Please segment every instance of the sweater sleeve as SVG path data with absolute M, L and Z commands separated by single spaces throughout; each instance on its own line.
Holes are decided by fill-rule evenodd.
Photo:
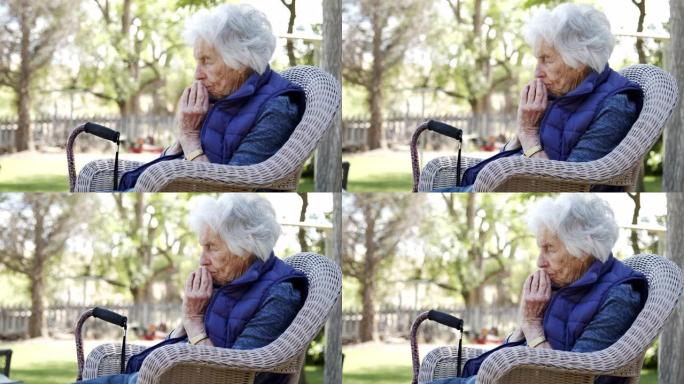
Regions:
M 253 349 L 265 346 L 277 339 L 291 323 L 300 309 L 303 303 L 301 291 L 295 289 L 291 282 L 284 282 L 273 285 L 269 290 L 268 295 L 255 315 L 246 325 L 243 331 L 237 338 L 232 347 L 234 349 Z
M 641 305 L 640 294 L 628 283 L 621 284 L 611 289 L 607 297 L 598 312 L 587 326 L 572 348 L 572 352 L 589 352 L 598 351 L 606 348 L 615 343 L 629 328 L 638 315 L 641 309 Z
M 590 125 L 585 133 L 581 136 L 569 155 L 566 161 L 573 162 L 586 162 L 599 159 L 611 152 L 625 137 L 635 121 L 638 117 L 638 111 L 635 103 L 629 100 L 627 94 L 617 94 L 605 99 L 600 110 Z
M 299 122 L 299 108 L 289 97 L 284 95 L 275 97 L 267 103 L 251 131 L 245 136 L 229 161 L 228 165 L 250 165 L 262 162 L 274 155 L 286 142 Z

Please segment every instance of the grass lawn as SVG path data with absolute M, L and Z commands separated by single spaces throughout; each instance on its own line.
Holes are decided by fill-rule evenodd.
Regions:
M 406 150 L 377 150 L 361 153 L 343 154 L 343 161 L 350 161 L 350 166 L 347 189 L 350 192 L 371 192 L 375 191 L 398 192 L 410 192 L 413 187 L 410 152 Z M 645 176 L 644 183 L 646 192 L 658 192 L 662 190 L 662 175 L 656 176 Z M 439 156 L 452 155 L 451 153 L 426 152 L 421 157 L 422 167 L 431 159 Z M 475 157 L 486 157 L 492 153 L 476 153 Z
M 76 375 L 75 345 L 72 340 L 33 339 L 25 341 L 3 344 L 1 348 L 9 348 L 13 350 L 11 373 L 13 379 L 22 380 L 27 384 L 61 384 L 73 382 Z M 343 379 L 344 384 L 377 384 L 406 383 L 411 381 L 411 358 L 409 344 L 367 343 L 343 347 L 344 356 Z M 307 383 L 316 384 L 323 384 L 323 366 L 306 366 Z M 653 370 L 643 370 L 641 382 L 647 384 L 657 384 L 657 372 Z M 103 342 L 102 341 L 86 341 L 86 356 L 90 349 Z M 421 354 L 422 358 L 433 346 L 421 345 Z
M 22 153 L 0 156 L 0 192 L 68 192 L 69 188 L 66 155 L 62 153 L 41 153 L 35 152 L 27 153 Z M 75 158 L 77 172 L 89 161 L 100 158 L 105 158 L 113 156 L 112 154 L 77 154 Z M 148 161 L 157 156 L 153 154 L 143 154 L 143 155 L 123 153 L 119 158 L 140 161 Z M 314 192 L 314 182 L 312 178 L 301 178 L 299 192 Z

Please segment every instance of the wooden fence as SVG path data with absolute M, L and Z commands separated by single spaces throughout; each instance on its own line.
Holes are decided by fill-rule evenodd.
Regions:
M 130 305 L 107 304 L 101 306 L 129 317 L 129 328 L 141 327 L 145 328 L 148 324 L 162 325 L 169 329 L 174 328 L 179 322 L 182 316 L 181 303 L 156 303 L 152 304 Z M 70 305 L 61 305 L 48 307 L 44 313 L 47 329 L 52 333 L 65 333 L 72 332 L 79 316 L 89 307 Z M 31 309 L 26 307 L 5 307 L 0 309 L 0 336 L 26 336 L 28 332 Z M 92 320 L 87 322 L 84 328 L 92 335 L 101 335 L 119 332 L 117 328 L 103 321 Z
M 126 117 L 100 116 L 67 118 L 54 116 L 38 116 L 31 123 L 35 144 L 39 147 L 65 147 L 69 135 L 74 128 L 86 122 L 94 122 L 116 130 L 120 132 L 122 140 L 134 141 L 138 138 L 146 138 L 151 137 L 155 142 L 164 145 L 171 143 L 176 134 L 174 126 L 174 116 L 130 116 Z M 11 150 L 14 146 L 17 123 L 16 119 L 0 119 L 0 152 Z M 83 135 L 78 138 L 77 142 L 80 147 L 87 147 L 103 145 L 105 141 L 89 135 Z
M 129 328 L 144 327 L 150 324 L 163 325 L 168 329 L 174 328 L 181 319 L 181 303 L 156 303 L 152 304 L 129 305 L 107 304 L 102 306 L 129 317 Z M 482 328 L 496 327 L 502 330 L 508 330 L 514 327 L 517 318 L 518 308 L 514 306 L 504 307 L 491 306 L 483 308 L 462 309 L 454 308 L 441 310 L 464 319 L 466 331 L 478 332 Z M 418 314 L 427 309 L 418 310 L 403 308 L 382 308 L 376 313 L 375 332 L 381 338 L 408 337 L 411 325 Z M 55 305 L 46 309 L 44 314 L 47 327 L 51 333 L 64 333 L 73 332 L 73 328 L 81 313 L 90 307 L 70 305 Z M 0 307 L 0 336 L 27 336 L 29 321 L 31 311 L 29 307 Z M 342 323 L 342 339 L 346 341 L 358 341 L 361 318 L 360 310 L 348 310 L 343 312 Z M 421 327 L 421 338 L 428 341 L 435 339 L 445 339 L 450 337 L 451 332 L 448 328 L 427 320 Z M 85 328 L 90 335 L 99 336 L 117 334 L 119 330 L 105 322 L 94 320 L 86 323 Z
M 160 145 L 166 145 L 172 142 L 175 135 L 174 116 L 130 116 L 126 117 L 100 116 L 68 118 L 53 116 L 38 116 L 31 122 L 35 144 L 39 147 L 64 147 L 70 133 L 75 127 L 88 121 L 104 125 L 120 132 L 123 140 L 133 141 L 139 138 L 151 138 Z M 429 117 L 463 129 L 466 140 L 473 140 L 504 135 L 509 138 L 515 130 L 515 116 L 499 114 L 474 116 L 470 114 L 446 115 Z M 386 117 L 383 124 L 385 140 L 389 146 L 406 146 L 410 144 L 411 137 L 417 126 L 429 118 L 427 117 L 396 114 Z M 371 120 L 368 116 L 343 119 L 342 145 L 345 150 L 365 149 L 367 145 L 367 138 Z M 14 146 L 17 123 L 15 119 L 0 119 L 0 152 L 10 151 Z M 420 138 L 426 147 L 436 149 L 455 148 L 455 141 L 427 131 Z M 89 147 L 107 145 L 105 141 L 88 135 L 81 135 L 77 142 L 82 150 Z
M 518 316 L 518 306 L 489 306 L 466 309 L 460 308 L 439 308 L 438 310 L 451 314 L 464 320 L 464 331 L 479 333 L 482 328 L 497 328 L 503 331 L 508 331 L 515 327 Z M 377 312 L 374 325 L 375 335 L 382 339 L 401 337 L 407 338 L 409 334 L 412 323 L 419 314 L 430 309 L 383 308 Z M 361 319 L 360 311 L 343 311 L 342 332 L 342 339 L 348 342 L 358 341 Z M 453 338 L 453 331 L 447 327 L 431 321 L 427 320 L 422 323 L 419 331 L 421 339 L 429 341 L 437 339 L 442 340 Z
M 464 141 L 471 140 L 480 140 L 492 137 L 511 137 L 516 128 L 516 116 L 507 114 L 475 115 L 469 114 L 433 116 L 427 117 L 396 114 L 385 117 L 383 122 L 384 138 L 388 146 L 408 146 L 415 130 L 420 124 L 429 119 L 441 121 L 463 130 L 464 136 Z M 370 126 L 370 118 L 366 116 L 343 119 L 343 150 L 357 150 L 367 148 L 367 139 Z M 421 141 L 427 147 L 434 149 L 443 149 L 455 147 L 455 140 L 430 132 L 426 132 L 421 135 Z

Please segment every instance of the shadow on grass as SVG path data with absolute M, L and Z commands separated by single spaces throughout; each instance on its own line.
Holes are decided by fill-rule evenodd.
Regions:
M 20 368 L 12 369 L 11 374 L 12 379 L 21 380 L 28 384 L 32 383 L 51 384 L 56 384 L 73 383 L 76 378 L 77 368 L 75 362 L 71 363 L 65 362 L 47 362 L 45 363 L 31 363 L 31 367 L 27 369 Z
M 68 192 L 69 186 L 67 178 L 59 175 L 37 175 L 35 176 L 15 178 L 10 181 L 4 181 L 0 182 L 0 192 Z

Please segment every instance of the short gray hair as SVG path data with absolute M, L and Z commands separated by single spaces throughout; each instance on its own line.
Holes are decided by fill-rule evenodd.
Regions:
M 214 47 L 222 57 L 226 65 L 234 69 L 250 68 L 259 74 L 263 74 L 275 50 L 276 39 L 272 31 L 271 25 L 264 13 L 247 4 L 223 4 L 209 10 L 205 9 L 199 11 L 189 18 L 185 25 L 183 36 L 187 43 L 192 46 L 196 44 L 198 39 L 202 39 Z
M 543 41 L 553 47 L 560 55 L 565 64 L 576 69 L 583 63 L 598 73 L 603 71 L 612 53 L 615 43 L 615 39 L 611 32 L 610 24 L 605 14 L 590 5 L 565 3 L 555 7 L 552 11 L 542 10 L 528 23 L 525 35 L 525 40 L 533 49 L 537 50 Z
M 190 212 L 189 223 L 191 228 L 198 236 L 207 226 L 217 233 L 228 247 L 231 253 L 241 257 L 252 255 L 264 261 L 268 259 L 281 232 L 280 226 L 277 222 L 274 209 L 269 201 L 255 194 L 242 193 L 223 194 L 217 199 L 207 196 L 200 196 L 195 198 L 196 208 Z
M 606 261 L 618 237 L 618 227 L 612 210 L 607 202 L 596 196 L 585 194 L 568 193 L 562 194 L 554 199 L 546 197 L 537 202 L 530 212 L 528 219 L 528 226 L 537 236 L 545 230 L 557 235 L 570 254 L 578 258 L 584 254 L 591 255 L 602 262 Z

